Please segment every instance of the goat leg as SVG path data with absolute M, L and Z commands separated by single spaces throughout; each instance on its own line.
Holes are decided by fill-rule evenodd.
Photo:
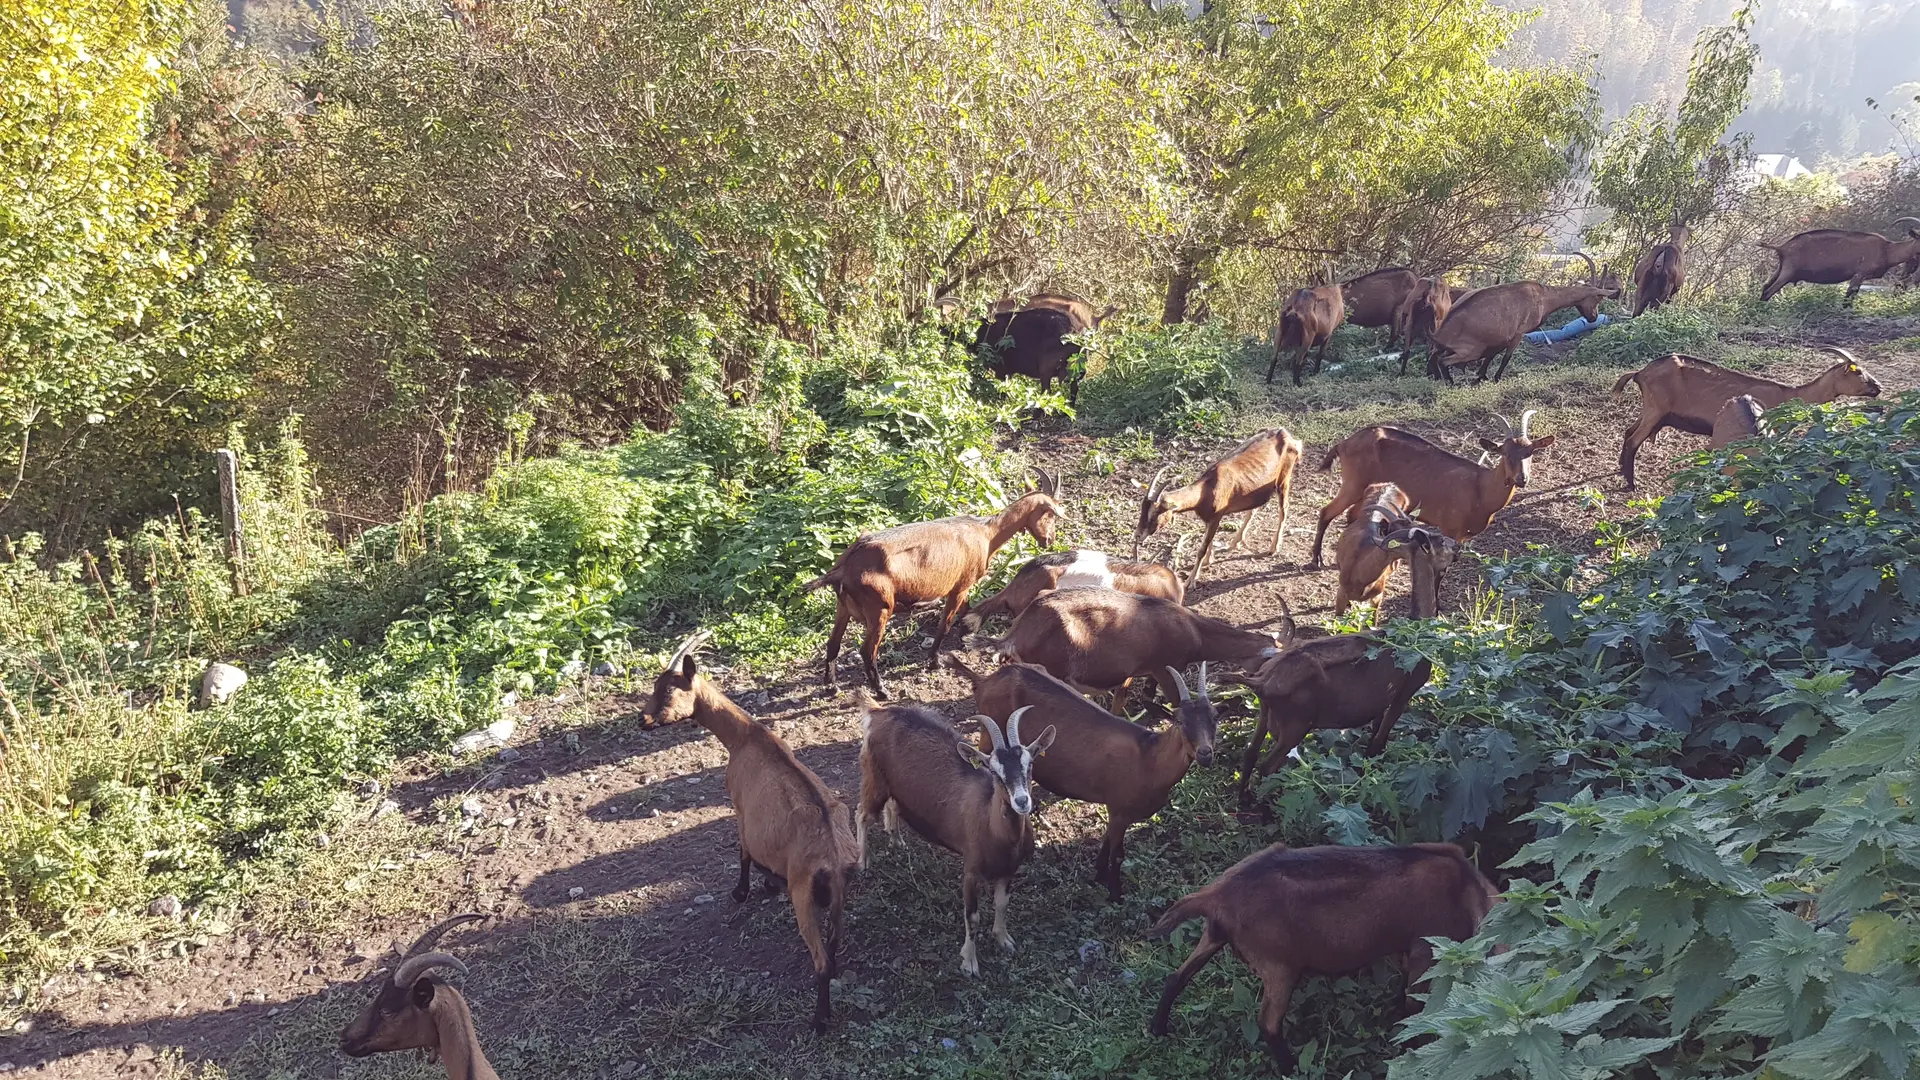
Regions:
M 993 931 L 995 939 L 1004 950 L 1010 953 L 1015 951 L 1015 943 L 1007 929 L 1006 914 L 1009 897 L 1010 882 L 1004 878 L 995 882 L 994 899 L 994 914 Z
M 1214 539 L 1221 520 L 1216 518 L 1207 522 L 1198 558 L 1184 585 L 1185 590 L 1192 590 L 1202 570 L 1211 563 Z
M 892 612 L 890 608 L 883 607 L 867 620 L 860 651 L 868 684 L 877 700 L 884 701 L 889 697 L 878 673 L 877 658 L 881 636 Z
M 1210 961 L 1228 942 L 1224 935 L 1218 935 L 1211 919 L 1205 922 L 1201 938 L 1194 951 L 1176 972 L 1168 979 L 1150 1024 L 1150 1034 L 1165 1037 L 1168 1033 L 1171 1007 L 1194 975 Z
M 830 691 L 837 690 L 835 671 L 836 660 L 840 652 L 844 635 L 851 617 L 851 610 L 843 601 L 837 608 L 834 625 L 826 645 L 825 670 L 824 682 Z
M 736 902 L 743 902 L 747 900 L 750 894 L 749 879 L 752 861 L 742 841 L 740 851 L 739 882 L 731 894 Z
M 1228 548 L 1228 553 L 1232 554 L 1237 552 L 1246 538 L 1253 530 L 1255 518 L 1258 512 L 1259 506 L 1249 510 L 1239 530 L 1237 530 Z
M 961 969 L 964 974 L 977 977 L 979 969 L 973 931 L 977 906 L 977 882 L 972 871 L 963 871 L 962 887 L 964 938 L 961 953 Z
M 1105 885 L 1108 890 L 1110 902 L 1120 902 L 1123 894 L 1123 878 L 1124 840 L 1128 823 L 1114 813 L 1113 807 L 1108 806 L 1109 820 L 1107 830 L 1102 842 L 1099 865 L 1096 872 L 1096 882 Z
M 1263 983 L 1263 994 L 1258 1023 L 1266 1046 L 1282 1074 L 1293 1073 L 1297 1063 L 1284 1034 L 1284 1021 L 1291 995 L 1299 976 L 1293 968 L 1278 961 L 1269 960 L 1252 964 Z

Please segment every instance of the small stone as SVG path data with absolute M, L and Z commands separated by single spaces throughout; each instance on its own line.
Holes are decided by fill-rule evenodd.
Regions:
M 497 756 L 500 762 L 510 764 L 519 761 L 523 756 L 520 751 L 512 747 L 503 747 Z
M 214 661 L 206 667 L 201 675 L 197 705 L 203 708 L 226 703 L 250 678 L 245 671 L 233 665 Z
M 21 1019 L 13 1024 L 12 1029 L 15 1034 L 22 1035 L 29 1034 L 33 1028 L 33 1024 L 31 1020 L 27 1019 Z
M 651 817 L 658 818 L 662 816 L 662 811 L 657 807 L 652 809 L 651 813 Z
M 150 903 L 148 910 L 149 916 L 178 920 L 182 913 L 182 906 L 180 901 L 177 897 L 170 895 L 164 895 L 157 898 Z
M 714 902 L 716 897 L 712 894 L 700 894 L 694 898 L 694 903 L 698 905 L 706 905 Z
M 592 674 L 597 677 L 609 677 L 619 674 L 619 670 L 609 661 L 603 660 L 593 665 Z
M 381 784 L 376 780 L 366 780 L 357 785 L 357 794 L 362 798 L 371 798 L 380 794 L 382 790 Z
M 567 895 L 569 900 L 577 900 L 584 896 L 585 891 L 583 887 L 576 886 L 568 889 Z
M 687 778 L 686 783 L 689 784 L 697 784 L 701 782 L 701 778 L 697 776 Z
M 517 704 L 518 696 L 515 691 L 507 691 L 502 696 L 500 702 L 502 708 L 509 708 Z
M 470 797 L 462 802 L 459 807 L 460 812 L 463 817 L 476 820 L 484 815 L 484 807 L 478 799 Z
M 931 648 L 936 644 L 935 639 L 929 636 L 927 636 L 922 639 L 921 643 L 922 647 Z
M 1103 947 L 1099 941 L 1088 940 L 1079 945 L 1078 952 L 1080 963 L 1084 965 L 1091 963 L 1102 955 Z
M 518 818 L 511 816 L 499 820 L 495 823 L 502 829 L 511 829 L 517 825 Z
M 557 681 L 566 682 L 577 679 L 587 671 L 585 661 L 578 659 L 568 661 L 560 667 L 556 675 Z
M 401 808 L 397 802 L 391 799 L 385 799 L 379 804 L 373 816 L 376 819 L 398 812 Z
M 577 754 L 583 753 L 580 739 L 577 733 L 567 732 L 563 739 L 563 744 L 570 753 Z
M 1123 982 L 1130 984 L 1138 980 L 1138 974 L 1129 969 L 1121 971 L 1121 978 Z
M 957 1041 L 951 1038 L 942 1038 L 939 1043 L 943 1049 L 951 1051 L 959 1049 Z

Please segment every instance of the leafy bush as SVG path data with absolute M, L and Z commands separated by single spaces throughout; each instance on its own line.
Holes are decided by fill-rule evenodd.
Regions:
M 1161 433 L 1225 434 L 1231 413 L 1231 399 L 1237 361 L 1254 346 L 1230 331 L 1221 321 L 1200 324 L 1178 324 L 1148 329 L 1125 329 L 1111 336 L 1101 334 L 1091 346 L 1100 360 L 1080 392 L 1080 417 L 1093 429 L 1112 432 L 1131 427 Z
M 1719 329 L 1716 320 L 1702 308 L 1690 305 L 1668 305 L 1645 313 L 1637 318 L 1616 318 L 1579 341 L 1571 356 L 1572 362 L 1619 368 L 1637 367 L 1655 358 L 1676 352 L 1697 354 L 1715 342 Z

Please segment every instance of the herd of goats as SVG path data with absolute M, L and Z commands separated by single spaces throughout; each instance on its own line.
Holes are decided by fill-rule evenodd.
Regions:
M 1160 811 L 1192 765 L 1211 766 L 1219 716 L 1209 696 L 1209 665 L 1234 664 L 1253 673 L 1219 678 L 1254 691 L 1260 715 L 1237 780 L 1241 800 L 1315 729 L 1371 728 L 1367 753 L 1376 755 L 1432 668 L 1422 657 L 1403 662 L 1384 638 L 1362 633 L 1296 640 L 1290 612 L 1279 635 L 1250 631 L 1184 607 L 1225 518 L 1245 513 L 1230 550 L 1247 538 L 1262 507 L 1277 506 L 1270 556 L 1277 553 L 1303 443 L 1281 428 L 1251 436 L 1184 486 L 1168 487 L 1163 467 L 1142 497 L 1131 560 L 1084 549 L 1041 555 L 1024 564 L 1001 591 L 968 610 L 967 598 L 999 549 L 1023 532 L 1047 549 L 1066 510 L 1058 478 L 1050 475 L 998 513 L 908 524 L 861 536 L 809 589 L 832 588 L 838 603 L 824 662 L 829 689 L 849 622 L 864 627 L 859 799 L 853 813 L 770 727 L 741 710 L 698 666 L 705 630 L 686 639 L 656 679 L 643 717 L 648 725 L 694 721 L 714 733 L 729 753 L 725 781 L 739 832 L 738 902 L 748 899 L 751 868 L 788 895 L 815 972 L 814 1030 L 827 1026 L 850 873 L 867 865 L 867 824 L 878 817 L 892 833 L 899 822 L 962 859 L 963 972 L 979 973 L 974 933 L 982 891 L 992 887 L 994 940 L 1012 951 L 1006 918 L 1010 882 L 1035 849 L 1033 786 L 1109 810 L 1092 880 L 1120 899 L 1126 830 Z M 1174 1002 L 1196 971 L 1229 946 L 1263 981 L 1258 1027 L 1277 1065 L 1290 1071 L 1294 1060 L 1282 1026 L 1293 988 L 1304 975 L 1342 975 L 1399 956 L 1412 987 L 1432 963 L 1428 938 L 1467 939 L 1498 901 L 1498 889 L 1451 843 L 1381 847 L 1264 848 L 1171 906 L 1148 933 L 1162 937 L 1193 918 L 1206 923 L 1195 951 L 1167 982 L 1149 1027 L 1164 1036 Z M 1398 427 L 1368 426 L 1329 448 L 1318 469 L 1340 468 L 1341 489 L 1319 514 L 1308 568 L 1320 569 L 1327 530 L 1338 519 L 1336 611 L 1381 600 L 1399 563 L 1408 563 L 1413 615 L 1436 615 L 1440 579 L 1468 539 L 1484 531 L 1530 477 L 1532 458 L 1556 439 L 1530 433 L 1530 410 L 1471 461 Z M 1587 308 L 1619 290 L 1610 276 L 1561 289 L 1528 282 L 1477 290 L 1463 300 L 1401 268 L 1295 294 L 1287 319 L 1302 305 L 1373 317 L 1392 285 L 1403 335 L 1429 343 L 1432 371 L 1491 358 L 1561 305 Z M 1840 361 L 1809 382 L 1794 386 L 1670 354 L 1620 378 L 1613 391 L 1638 384 L 1641 414 L 1625 436 L 1619 468 L 1631 488 L 1636 449 L 1665 426 L 1711 437 L 1715 448 L 1763 436 L 1761 413 L 1792 398 L 1818 403 L 1882 390 L 1849 352 L 1827 345 Z M 466 969 L 434 943 L 472 913 L 436 925 L 406 952 L 341 1039 L 351 1056 L 424 1046 L 439 1051 L 451 1080 L 498 1080 L 479 1046 L 468 1005 L 436 972 Z M 939 602 L 927 669 L 957 622 L 974 632 L 996 616 L 1012 619 L 1009 631 L 988 646 L 1000 666 L 986 674 L 949 655 L 947 664 L 972 684 L 976 714 L 960 725 L 922 704 L 891 704 L 877 664 L 881 634 L 895 611 Z M 1859 284 L 1901 263 L 1920 266 L 1920 231 L 1905 241 L 1823 230 L 1787 241 L 1767 297 L 1788 281 Z M 1193 513 L 1206 527 L 1199 554 L 1183 582 L 1170 564 L 1139 559 L 1141 544 L 1175 513 Z M 1680 230 L 1640 262 L 1635 314 L 1670 298 L 1681 280 Z M 1070 352 L 1076 301 L 1059 298 L 991 316 L 1001 334 L 1024 312 L 1044 311 L 1052 348 Z M 1172 723 L 1157 729 L 1125 718 L 1128 685 L 1150 678 L 1172 708 Z M 1324 344 L 1323 311 L 1283 324 L 1275 340 L 1295 347 L 1297 380 L 1308 344 Z

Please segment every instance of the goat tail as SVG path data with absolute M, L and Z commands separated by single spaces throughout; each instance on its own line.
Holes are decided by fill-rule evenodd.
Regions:
M 1181 925 L 1193 919 L 1210 917 L 1210 893 L 1207 889 L 1190 894 L 1174 903 L 1143 936 L 1149 939 L 1166 937 Z
M 977 687 L 986 677 L 968 666 L 959 656 L 949 653 L 943 658 L 946 664 L 957 673 L 965 677 Z
M 1336 443 L 1326 454 L 1318 467 L 1318 471 L 1325 472 L 1330 472 L 1333 465 L 1339 457 L 1340 444 Z
M 832 587 L 837 590 L 841 582 L 840 574 L 841 568 L 837 565 L 826 573 L 808 582 L 802 586 L 802 592 L 810 592 L 825 587 Z
M 812 897 L 816 910 L 823 913 L 825 941 L 830 952 L 836 950 L 844 920 L 846 893 L 846 871 L 844 867 L 831 868 L 822 866 L 814 870 L 811 883 Z
M 1637 383 L 1640 373 L 1637 369 L 1622 375 L 1615 383 L 1612 388 L 1612 395 L 1615 401 L 1620 401 L 1629 383 Z

